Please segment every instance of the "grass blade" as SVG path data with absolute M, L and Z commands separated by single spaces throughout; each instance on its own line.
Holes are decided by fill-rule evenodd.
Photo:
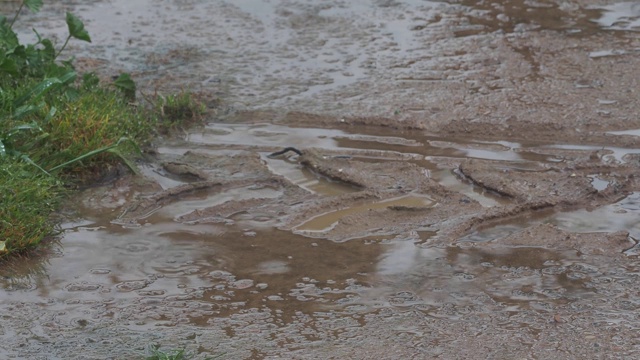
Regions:
M 45 174 L 49 176 L 51 176 L 51 174 L 38 165 L 30 159 L 27 155 L 24 154 L 19 157 L 22 159 L 22 160 L 34 166 Z
M 111 150 L 117 147 L 124 141 L 130 141 L 135 144 L 133 141 L 125 137 L 123 137 L 114 144 L 97 149 L 93 150 L 64 163 L 56 166 L 48 171 L 53 172 L 60 169 L 64 167 L 98 154 L 109 151 L 112 152 Z M 128 162 L 125 162 L 126 165 L 130 167 L 133 165 Z M 120 153 L 115 153 L 122 158 L 124 158 Z
M 47 78 L 42 81 L 33 87 L 25 94 L 18 98 L 14 103 L 14 107 L 17 108 L 23 105 L 29 100 L 33 98 L 34 100 L 44 95 L 50 90 L 56 86 L 64 82 L 57 78 Z

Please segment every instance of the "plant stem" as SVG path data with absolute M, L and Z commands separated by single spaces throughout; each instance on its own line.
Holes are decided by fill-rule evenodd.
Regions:
M 11 22 L 9 26 L 9 28 L 12 28 L 13 25 L 17 19 L 21 11 L 25 4 L 25 1 L 22 1 L 20 6 Z
M 54 60 L 57 59 L 57 58 L 64 49 L 67 46 L 68 42 L 72 36 L 70 34 L 65 41 L 65 42 L 62 47 L 55 56 L 54 59 Z

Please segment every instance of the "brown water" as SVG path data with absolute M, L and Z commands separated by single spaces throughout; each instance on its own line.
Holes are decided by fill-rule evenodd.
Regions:
M 200 224 L 179 223 L 173 219 L 191 210 L 235 200 L 281 197 L 278 189 L 243 187 L 222 192 L 208 191 L 187 195 L 148 214 L 142 227 L 119 226 L 115 214 L 87 209 L 83 218 L 67 225 L 59 245 L 52 245 L 51 252 L 11 266 L 2 277 L 3 292 L 11 317 L 34 314 L 33 306 L 48 308 L 46 321 L 35 320 L 42 330 L 26 337 L 30 339 L 46 338 L 53 329 L 71 331 L 88 330 L 87 341 L 102 341 L 105 327 L 112 336 L 130 337 L 132 333 L 159 332 L 181 344 L 204 337 L 198 350 L 203 354 L 223 353 L 248 355 L 246 340 L 259 338 L 259 349 L 282 348 L 280 337 L 289 338 L 293 348 L 324 347 L 353 330 L 384 319 L 399 321 L 404 312 L 441 321 L 469 321 L 486 313 L 523 314 L 528 311 L 543 313 L 551 320 L 559 308 L 606 304 L 612 292 L 628 292 L 637 272 L 634 263 L 620 263 L 603 256 L 586 256 L 575 250 L 557 250 L 541 247 L 469 247 L 470 243 L 491 241 L 541 222 L 551 223 L 569 231 L 588 232 L 631 231 L 633 237 L 638 236 L 638 202 L 635 194 L 618 203 L 592 211 L 547 212 L 535 217 L 525 217 L 469 235 L 457 245 L 429 246 L 429 240 L 438 233 L 426 231 L 373 236 L 340 243 L 297 235 L 321 232 L 349 214 L 396 206 L 437 207 L 429 198 L 413 195 L 378 201 L 324 213 L 298 225 L 292 232 L 252 226 L 254 218 L 234 215 L 229 221 Z M 212 154 L 228 145 L 266 149 L 275 145 L 258 142 L 268 133 L 286 134 L 285 144 L 313 144 L 357 158 L 360 151 L 368 151 L 364 158 L 395 162 L 410 153 L 417 163 L 430 164 L 431 174 L 449 186 L 454 180 L 464 192 L 471 194 L 479 188 L 463 182 L 452 173 L 438 170 L 437 159 L 463 158 L 469 156 L 500 160 L 503 167 L 526 167 L 527 161 L 521 155 L 536 146 L 501 142 L 462 142 L 435 140 L 429 137 L 383 137 L 319 129 L 294 129 L 265 125 L 213 125 L 204 131 L 217 134 L 209 150 Z M 308 173 L 293 160 L 262 158 L 269 169 L 296 182 L 302 172 L 316 179 L 316 186 L 302 186 L 305 190 L 330 197 L 358 190 Z M 598 313 L 605 323 L 626 316 L 625 308 Z M 177 154 L 197 145 L 189 141 L 176 148 L 161 148 L 160 153 Z M 474 193 L 492 206 L 507 204 L 494 195 Z M 530 319 L 507 323 L 517 327 L 547 327 Z M 424 332 L 405 324 L 400 327 L 418 336 Z M 159 172 L 151 172 L 158 182 L 170 186 Z M 558 161 L 554 156 L 541 155 L 535 159 Z M 221 329 L 208 335 L 197 329 Z M 613 275 L 621 284 L 612 287 L 610 280 Z M 65 347 L 53 345 L 54 351 L 67 351 Z M 347 336 L 346 345 L 359 338 Z M 438 157 L 417 158 L 435 152 Z M 378 313 L 376 320 L 366 318 Z
M 203 163 L 190 163 L 212 177 L 229 181 L 230 186 L 207 188 L 174 196 L 130 220 L 122 217 L 123 206 L 149 193 L 127 178 L 98 189 L 88 189 L 69 205 L 76 219 L 65 224 L 59 241 L 30 257 L 12 260 L 0 270 L 2 320 L 0 357 L 38 359 L 141 359 L 148 345 L 185 349 L 199 359 L 222 354 L 228 359 L 539 358 L 637 358 L 640 351 L 635 334 L 639 324 L 637 247 L 629 248 L 640 235 L 638 187 L 633 181 L 633 164 L 638 124 L 635 76 L 639 11 L 635 2 L 563 1 L 360 1 L 315 3 L 298 1 L 111 1 L 47 3 L 42 14 L 23 16 L 43 23 L 41 32 L 65 37 L 64 11 L 72 10 L 85 20 L 94 44 L 71 43 L 69 50 L 107 76 L 124 69 L 132 72 L 145 91 L 172 91 L 181 86 L 225 99 L 225 105 L 206 127 L 158 146 L 158 161 L 185 161 L 194 152 Z M 563 193 L 567 188 L 552 188 L 568 205 L 533 211 L 499 213 L 525 200 L 501 196 L 462 175 L 458 166 L 471 158 L 481 162 L 496 175 L 525 174 L 519 184 L 533 193 L 552 179 L 560 185 L 580 178 L 587 184 L 589 201 L 579 202 Z M 298 156 L 266 157 L 285 146 L 319 149 L 330 165 L 359 163 L 366 176 L 396 179 L 389 188 L 363 189 L 332 179 L 299 163 Z M 143 165 L 143 174 L 167 190 L 195 180 L 169 171 L 160 164 Z M 397 124 L 418 124 L 425 131 L 370 127 L 380 115 Z M 461 221 L 485 216 L 490 219 L 444 240 Z M 611 242 L 605 233 L 628 231 L 628 245 Z M 316 119 L 286 117 L 295 110 L 327 114 Z M 328 240 L 327 230 L 346 231 L 340 241 Z M 23 38 L 31 35 L 29 23 L 21 25 Z M 422 171 L 410 174 L 407 162 L 419 166 Z M 201 213 L 207 215 L 189 222 L 181 219 Z M 560 240 L 541 247 L 539 238 Z M 220 121 L 245 117 L 243 123 Z M 350 238 L 348 228 L 360 229 Z
M 411 195 L 398 198 L 385 200 L 337 210 L 314 217 L 296 227 L 295 231 L 302 233 L 320 232 L 329 229 L 337 223 L 341 219 L 349 214 L 358 213 L 395 206 L 418 207 L 431 207 L 435 203 L 426 197 L 412 196 Z

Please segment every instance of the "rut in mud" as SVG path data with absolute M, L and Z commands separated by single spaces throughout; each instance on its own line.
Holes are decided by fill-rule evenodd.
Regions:
M 161 141 L 147 163 L 140 164 L 144 177 L 125 177 L 105 186 L 85 190 L 70 207 L 77 219 L 66 223 L 58 246 L 1 270 L 3 323 L 1 356 L 12 358 L 139 358 L 149 344 L 186 349 L 200 359 L 224 353 L 226 358 L 507 358 L 606 358 L 637 357 L 639 267 L 636 240 L 640 238 L 640 202 L 637 87 L 638 7 L 634 3 L 508 0 L 492 2 L 365 1 L 312 3 L 300 1 L 139 1 L 135 6 L 122 1 L 83 3 L 61 1 L 50 12 L 73 8 L 92 27 L 111 29 L 106 23 L 118 24 L 120 33 L 98 32 L 95 43 L 114 46 L 75 48 L 82 64 L 106 73 L 125 67 L 148 88 L 161 91 L 187 85 L 210 95 L 224 96 L 226 105 L 202 128 L 189 131 L 183 138 Z M 268 157 L 288 146 L 302 151 Z M 165 20 L 158 27 L 152 17 Z

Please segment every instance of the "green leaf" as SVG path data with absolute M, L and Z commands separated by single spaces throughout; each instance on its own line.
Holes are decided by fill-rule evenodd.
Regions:
M 24 3 L 25 6 L 35 13 L 39 11 L 43 5 L 43 1 L 41 0 L 25 0 Z
M 134 81 L 133 81 L 128 73 L 123 73 L 114 81 L 114 85 L 118 88 L 122 90 L 136 91 L 136 85 Z
M 27 48 L 23 45 L 18 45 L 6 51 L 6 55 L 13 55 L 13 56 L 18 58 L 21 60 L 26 61 L 27 57 Z
M 40 42 L 43 46 L 46 53 L 50 54 L 52 59 L 55 54 L 55 50 L 52 42 L 48 39 L 42 39 Z
M 11 28 L 4 17 L 0 19 L 0 48 L 8 52 L 14 48 L 19 45 L 19 40 L 15 32 Z
M 32 104 L 29 104 L 18 107 L 13 113 L 12 116 L 13 119 L 19 119 L 30 114 L 34 113 L 38 111 L 42 108 L 42 105 L 37 106 Z
M 59 77 L 59 79 L 63 84 L 67 84 L 67 85 L 72 83 L 76 80 L 77 74 L 74 70 L 70 70 L 66 72 L 66 73 Z
M 50 122 L 50 121 L 55 115 L 57 111 L 57 108 L 54 106 L 52 106 L 49 112 L 46 116 L 44 120 L 43 119 L 43 124 L 46 124 Z
M 47 78 L 38 84 L 32 87 L 27 93 L 23 95 L 14 102 L 14 105 L 16 108 L 22 106 L 27 101 L 33 98 L 34 101 L 45 94 L 50 90 L 64 82 L 57 78 Z
M 17 132 L 25 130 L 41 130 L 39 125 L 35 122 L 33 122 L 29 124 L 27 123 L 21 124 L 14 127 L 10 130 L 10 134 L 12 135 Z
M 8 58 L 4 58 L 0 64 L 0 71 L 2 71 L 8 73 L 12 75 L 17 76 L 19 75 L 19 69 L 16 63 L 13 59 Z
M 60 64 L 54 62 L 50 62 L 44 70 L 43 78 L 57 78 L 61 80 L 67 86 L 69 82 L 73 82 L 77 76 L 73 68 L 68 68 L 64 66 L 58 65 Z M 70 79 L 65 76 L 72 76 Z
M 64 96 L 67 102 L 72 102 L 76 101 L 80 98 L 81 94 L 79 90 L 77 88 L 73 87 L 67 87 L 64 92 Z
M 0 140 L 0 156 L 5 156 L 6 154 L 6 148 L 3 141 L 2 140 L 1 138 Z
M 126 98 L 133 101 L 136 97 L 136 83 L 132 80 L 130 75 L 126 73 L 122 73 L 113 83 L 116 87 L 116 88 L 120 89 Z
M 91 73 L 87 73 L 83 74 L 82 83 L 83 89 L 88 90 L 97 87 L 99 84 L 99 80 L 98 76 L 94 73 L 90 72 Z
M 88 33 L 85 29 L 82 21 L 70 12 L 66 12 L 66 22 L 68 26 L 70 36 L 75 38 L 81 40 L 88 42 L 92 42 Z
M 136 86 L 135 82 L 133 81 L 128 73 L 123 73 L 114 81 L 114 85 L 123 92 L 125 97 L 130 100 L 135 100 Z
M 55 50 L 52 42 L 48 39 L 43 39 L 41 42 L 43 49 L 41 50 L 44 56 L 42 57 L 48 62 L 53 62 L 55 59 Z
M 75 60 L 75 56 L 72 56 L 70 59 L 62 61 L 63 66 L 69 69 L 74 69 L 73 63 Z

